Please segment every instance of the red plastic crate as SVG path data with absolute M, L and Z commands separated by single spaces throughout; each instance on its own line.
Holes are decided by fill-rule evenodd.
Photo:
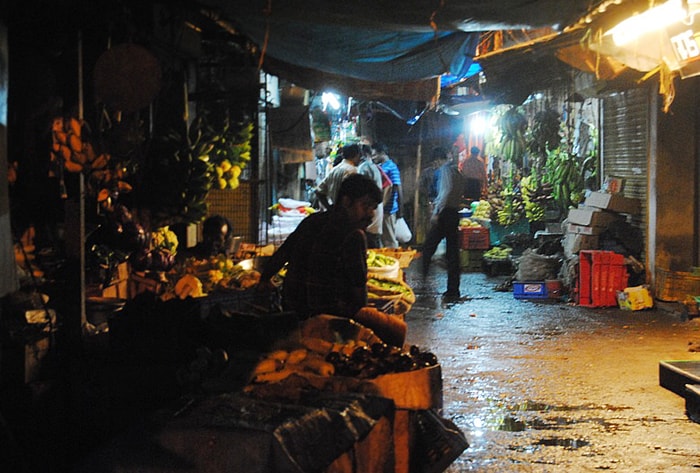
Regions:
M 611 251 L 589 250 L 581 250 L 579 257 L 578 305 L 592 307 L 610 307 L 617 306 L 617 292 L 627 287 L 628 275 L 624 262 L 624 256 Z
M 464 250 L 482 250 L 489 249 L 490 245 L 490 238 L 489 229 L 484 227 L 479 226 L 475 227 L 460 227 L 460 248 Z

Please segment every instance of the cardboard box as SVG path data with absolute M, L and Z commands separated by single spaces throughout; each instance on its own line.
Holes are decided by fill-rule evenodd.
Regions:
M 567 233 L 562 240 L 562 246 L 567 257 L 570 257 L 578 253 L 583 250 L 594 250 L 599 248 L 599 235 L 591 235 L 571 233 Z
M 578 208 L 570 209 L 567 217 L 568 223 L 585 226 L 591 226 L 606 227 L 611 223 L 624 219 L 622 216 L 614 212 L 592 207 L 584 207 Z
M 566 229 L 567 233 L 575 234 L 590 235 L 600 235 L 605 229 L 604 227 L 594 226 L 587 226 L 568 223 Z
M 647 286 L 641 285 L 642 286 L 628 287 L 621 291 L 617 291 L 617 299 L 620 309 L 635 311 L 641 310 L 653 307 L 653 300 Z
M 638 214 L 641 210 L 641 203 L 639 199 L 625 197 L 621 194 L 617 194 L 601 192 L 591 192 L 586 198 L 584 202 L 585 206 L 608 210 L 615 212 L 629 214 Z

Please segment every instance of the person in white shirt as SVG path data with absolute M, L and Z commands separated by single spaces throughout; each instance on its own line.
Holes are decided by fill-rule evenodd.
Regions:
M 369 176 L 377 184 L 378 188 L 382 189 L 382 174 L 377 164 L 372 159 L 372 152 L 370 144 L 360 144 L 361 156 L 361 161 L 358 167 L 358 173 Z M 368 248 L 382 248 L 382 242 L 383 204 L 380 202 L 375 210 L 375 214 L 372 222 L 365 230 L 368 246 Z
M 318 186 L 316 189 L 316 195 L 320 203 L 325 209 L 329 209 L 335 202 L 338 191 L 343 180 L 348 176 L 352 174 L 357 173 L 361 158 L 359 145 L 355 144 L 347 145 L 342 148 L 342 154 L 343 158 L 341 162 L 333 168 Z

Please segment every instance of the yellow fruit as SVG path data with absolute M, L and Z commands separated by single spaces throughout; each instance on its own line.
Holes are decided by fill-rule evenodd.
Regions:
M 220 178 L 218 180 L 219 189 L 224 189 L 227 187 L 228 183 L 226 179 Z
M 230 170 L 232 166 L 231 162 L 228 160 L 226 159 L 221 162 L 220 166 L 223 172 L 226 172 Z
M 70 131 L 79 138 L 81 135 L 81 126 L 80 122 L 76 119 L 74 118 L 70 118 L 69 123 Z
M 108 189 L 101 189 L 98 194 L 97 197 L 97 202 L 101 202 L 105 201 L 110 198 L 110 193 Z
M 228 181 L 228 185 L 231 189 L 235 189 L 239 187 L 239 182 L 238 178 L 233 178 Z
M 230 170 L 233 178 L 238 178 L 240 175 L 242 170 L 241 170 L 240 166 L 236 165 L 233 165 Z
M 73 173 L 77 173 L 82 172 L 83 168 L 84 167 L 80 164 L 75 162 L 69 159 L 65 160 L 64 161 L 64 166 L 67 171 Z
M 69 144 L 71 149 L 75 152 L 81 152 L 82 150 L 83 144 L 79 136 L 74 134 L 70 134 L 72 135 L 69 135 Z
M 105 167 L 109 161 L 110 155 L 103 153 L 104 154 L 100 154 L 97 158 L 92 161 L 91 167 L 94 169 L 101 169 Z
M 274 372 L 282 368 L 283 362 L 277 359 L 271 358 L 266 358 L 258 362 L 253 371 L 253 375 L 257 375 L 265 373 Z
M 64 129 L 64 125 L 63 118 L 61 117 L 55 117 L 52 122 L 52 131 L 55 132 L 60 132 L 65 134 Z
M 217 165 L 216 167 L 215 165 L 215 171 L 218 178 L 221 178 L 224 172 L 222 168 L 221 167 Z
M 88 161 L 92 163 L 95 159 L 97 157 L 94 148 L 90 142 L 87 142 L 83 143 L 83 151 L 86 156 Z
M 184 299 L 188 297 L 199 297 L 203 296 L 202 284 L 200 280 L 196 277 L 190 274 L 186 274 L 176 283 L 175 288 L 175 293 L 180 299 Z
M 55 141 L 63 145 L 66 145 L 68 141 L 68 134 L 61 130 L 59 131 L 54 131 L 53 136 Z
M 74 151 L 71 156 L 71 160 L 78 163 L 82 165 L 85 165 L 87 161 L 87 158 L 84 153 L 78 151 Z
M 133 187 L 129 183 L 120 180 L 117 184 L 118 190 L 121 192 L 129 192 L 133 190 Z
M 289 354 L 286 361 L 287 364 L 297 364 L 301 362 L 306 358 L 308 354 L 308 350 L 304 348 L 300 348 L 292 351 Z
M 60 148 L 60 154 L 64 161 L 70 161 L 71 159 L 72 153 L 71 149 L 67 146 L 65 145 L 61 145 Z

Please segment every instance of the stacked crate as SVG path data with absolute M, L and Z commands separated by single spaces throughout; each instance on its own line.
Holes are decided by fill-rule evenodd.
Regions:
M 482 263 L 484 251 L 489 249 L 490 243 L 490 234 L 488 228 L 480 226 L 459 227 L 460 237 L 460 266 L 462 270 L 470 272 L 482 270 Z
M 589 307 L 610 307 L 617 306 L 617 291 L 622 291 L 627 287 L 628 275 L 624 262 L 624 256 L 611 251 L 592 251 L 586 250 L 579 253 L 578 305 Z

